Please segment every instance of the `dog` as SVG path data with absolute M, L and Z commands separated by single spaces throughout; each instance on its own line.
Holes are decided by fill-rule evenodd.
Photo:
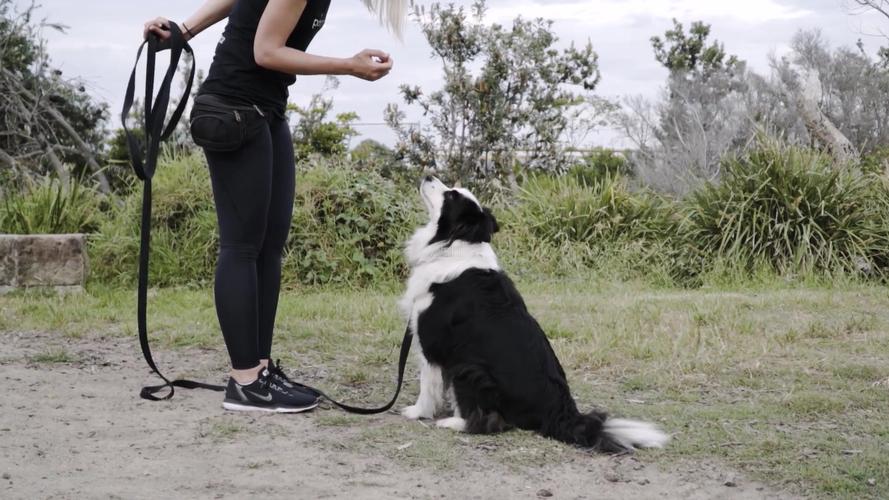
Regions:
M 651 423 L 611 418 L 599 410 L 581 414 L 571 394 L 565 373 L 543 330 L 530 313 L 513 283 L 500 267 L 490 242 L 499 229 L 495 216 L 464 188 L 450 188 L 435 177 L 427 176 L 421 181 L 419 191 L 429 215 L 428 223 L 417 229 L 406 245 L 405 254 L 410 270 L 405 292 L 398 305 L 412 333 L 419 341 L 420 392 L 416 404 L 403 409 L 401 414 L 410 419 L 431 419 L 442 416 L 451 406 L 454 415 L 437 419 L 436 426 L 462 432 L 486 434 L 517 428 L 533 431 L 552 439 L 603 452 L 623 452 L 645 447 L 662 447 L 670 438 Z

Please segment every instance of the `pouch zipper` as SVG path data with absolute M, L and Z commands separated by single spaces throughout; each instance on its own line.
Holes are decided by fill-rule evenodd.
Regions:
M 242 121 L 240 113 L 236 110 L 233 110 L 233 112 L 235 116 L 236 121 L 240 123 Z

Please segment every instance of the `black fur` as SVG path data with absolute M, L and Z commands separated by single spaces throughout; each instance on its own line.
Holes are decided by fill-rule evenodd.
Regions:
M 457 190 L 449 190 L 444 193 L 444 202 L 438 222 L 437 231 L 430 244 L 445 241 L 451 243 L 458 240 L 473 243 L 490 242 L 494 233 L 500 230 L 497 222 L 490 210 L 486 208 L 482 209 L 472 200 L 462 195 Z
M 441 366 L 446 385 L 453 387 L 461 415 L 467 422 L 466 431 L 473 433 L 499 432 L 514 427 L 538 432 L 547 437 L 589 448 L 608 452 L 625 450 L 603 432 L 604 413 L 580 414 L 572 397 L 564 372 L 547 338 L 536 320 L 531 316 L 514 284 L 502 271 L 469 269 L 452 281 L 432 285 L 430 289 L 434 297 L 431 305 L 418 318 L 418 336 L 424 354 L 429 362 Z M 487 234 L 488 229 L 482 227 L 479 234 Z M 477 234 L 467 229 L 461 233 Z

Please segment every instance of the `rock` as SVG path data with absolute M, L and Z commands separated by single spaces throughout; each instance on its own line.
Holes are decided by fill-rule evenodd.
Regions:
M 541 498 L 546 498 L 551 497 L 554 495 L 553 494 L 550 490 L 546 489 L 542 489 L 537 492 L 537 496 Z
M 11 475 L 8 473 L 3 473 L 2 475 L 2 479 L 4 480 L 8 480 L 11 479 Z
M 650 484 L 650 480 L 646 478 L 644 478 L 637 481 L 637 484 L 642 485 L 642 486 Z
M 17 262 L 15 239 L 5 236 L 0 236 L 0 287 L 11 287 L 15 285 L 15 280 L 17 273 L 16 260 Z
M 869 486 L 875 486 L 876 484 L 876 480 L 873 478 L 869 478 L 868 480 L 867 478 L 866 484 Z
M 728 480 L 724 482 L 724 486 L 729 487 L 736 487 L 737 485 L 738 484 L 734 481 L 732 480 Z
M 80 234 L 66 234 L 64 235 L 0 235 L 0 289 L 7 290 L 18 287 L 53 287 L 60 291 L 83 289 L 88 272 L 88 262 L 86 254 L 85 236 Z
M 618 482 L 621 480 L 620 476 L 617 472 L 613 471 L 606 471 L 604 475 L 604 477 L 607 481 L 612 482 Z

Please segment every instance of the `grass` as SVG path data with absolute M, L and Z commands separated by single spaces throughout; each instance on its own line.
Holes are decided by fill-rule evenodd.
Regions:
M 518 283 L 531 309 L 551 337 L 581 407 L 598 405 L 617 415 L 657 421 L 675 437 L 667 449 L 642 454 L 668 469 L 679 461 L 719 461 L 777 486 L 826 498 L 889 498 L 889 290 L 883 287 L 846 284 L 813 288 L 769 284 L 746 289 L 664 290 L 634 285 L 564 279 L 550 282 Z M 281 297 L 276 348 L 286 367 L 295 368 L 299 377 L 353 403 L 379 404 L 390 396 L 402 326 L 395 310 L 396 290 L 296 289 Z M 484 457 L 517 466 L 563 460 L 566 448 L 526 432 L 500 436 L 462 436 L 387 419 L 369 424 L 357 417 L 330 413 L 318 416 L 318 425 L 340 429 L 350 438 L 341 445 L 373 451 L 412 466 L 443 466 L 457 459 L 468 448 L 485 450 Z M 0 336 L 13 331 L 52 331 L 71 338 L 134 337 L 134 291 L 91 286 L 86 294 L 57 297 L 24 292 L 0 297 Z M 152 291 L 148 322 L 156 348 L 207 348 L 224 355 L 210 290 L 181 288 Z M 205 433 L 217 439 L 230 440 L 244 429 L 239 420 L 209 421 Z M 401 406 L 416 395 L 416 382 L 409 382 Z

